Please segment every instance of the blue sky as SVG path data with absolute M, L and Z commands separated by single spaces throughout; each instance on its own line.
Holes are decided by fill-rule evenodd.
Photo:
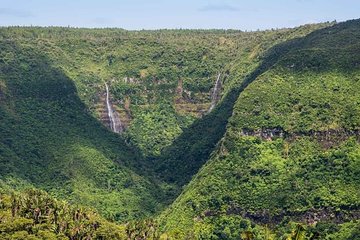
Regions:
M 360 0 L 166 0 L 49 0 L 0 0 L 0 26 L 7 26 L 15 25 L 58 26 L 89 27 L 118 27 L 128 29 L 190 28 L 216 28 L 250 30 L 297 26 L 301 24 L 336 20 L 341 21 L 360 17 Z

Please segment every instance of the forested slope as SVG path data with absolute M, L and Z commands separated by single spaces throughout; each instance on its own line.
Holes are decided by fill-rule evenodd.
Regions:
M 165 146 L 169 146 L 175 138 L 195 120 L 208 112 L 211 100 L 211 93 L 218 74 L 220 73 L 224 90 L 220 90 L 221 96 L 226 91 L 232 88 L 228 77 L 232 62 L 240 60 L 244 64 L 240 65 L 242 73 L 238 80 L 248 73 L 264 52 L 268 48 L 276 43 L 306 34 L 327 24 L 314 24 L 292 29 L 283 29 L 267 31 L 247 32 L 228 30 L 170 30 L 148 31 L 127 31 L 119 29 L 83 29 L 61 28 L 22 28 L 13 27 L 0 29 L 0 38 L 5 41 L 10 40 L 21 46 L 30 46 L 48 58 L 52 65 L 61 70 L 67 77 L 73 81 L 79 97 L 84 103 L 94 117 L 100 120 L 104 118 L 105 82 L 109 84 L 111 100 L 127 130 L 123 136 L 138 147 L 144 156 L 158 157 Z
M 234 82 L 229 75 L 232 61 L 240 59 L 242 76 L 246 75 L 257 63 L 264 51 L 275 43 L 306 34 L 324 25 L 319 24 L 290 29 L 246 33 L 239 31 L 206 31 L 172 30 L 131 32 L 117 29 L 25 28 L 20 27 L 0 28 L 1 49 L 0 74 L 1 124 L 1 178 L 14 187 L 31 185 L 49 191 L 52 195 L 95 207 L 107 217 L 122 221 L 146 215 L 157 210 L 163 198 L 160 186 L 167 192 L 167 185 L 155 180 L 152 171 L 152 159 L 145 160 L 144 156 L 157 157 L 165 145 L 170 145 L 177 136 L 198 117 L 206 113 L 210 105 L 210 93 L 217 74 L 221 72 L 224 92 L 230 91 Z M 110 86 L 111 100 L 124 120 L 124 114 L 131 117 L 129 129 L 121 136 L 111 133 L 99 123 L 105 91 L 105 81 Z M 205 153 L 186 174 L 186 182 L 205 161 L 224 131 L 230 110 L 224 107 L 226 114 L 213 113 L 223 120 L 214 122 L 214 127 L 221 127 L 220 131 L 214 128 L 215 137 L 209 133 L 209 143 L 200 146 Z M 207 116 L 202 122 L 212 122 L 212 116 Z M 183 178 L 184 173 L 179 173 L 175 178 Z M 165 175 L 170 170 L 163 170 L 160 175 Z M 174 146 L 184 144 L 180 139 Z M 173 169 L 173 165 L 166 168 Z
M 275 46 L 264 60 L 272 62 L 270 67 L 256 76 L 256 79 L 241 92 L 237 100 L 224 137 L 219 144 L 211 159 L 199 172 L 169 209 L 162 215 L 161 220 L 169 236 L 209 239 L 239 239 L 251 236 L 257 239 L 294 237 L 298 234 L 314 239 L 356 239 L 359 235 L 359 207 L 360 201 L 359 180 L 360 147 L 359 140 L 360 99 L 359 90 L 360 62 L 359 56 L 360 23 L 358 19 L 316 31 L 303 38 L 297 39 Z
M 123 135 L 131 142 L 138 146 L 144 156 L 158 156 L 162 148 L 172 142 L 175 137 L 195 119 L 206 113 L 210 105 L 210 93 L 217 74 L 227 63 L 236 57 L 238 48 L 243 48 L 244 44 L 240 40 L 248 42 L 257 35 L 261 36 L 265 33 L 246 34 L 239 31 L 195 31 L 185 30 L 137 31 L 133 32 L 116 29 L 82 29 L 60 28 L 18 28 L 14 27 L 0 29 L 2 39 L 14 41 L 19 45 L 30 46 L 43 54 L 75 84 L 79 98 L 83 101 L 94 117 L 101 120 L 104 109 L 105 82 L 109 84 L 111 100 L 119 114 L 124 126 L 128 131 Z
M 233 61 L 228 63 L 223 71 L 225 74 L 223 98 L 216 108 L 210 113 L 201 118 L 185 129 L 183 133 L 175 140 L 173 144 L 166 148 L 159 157 L 155 159 L 155 168 L 157 173 L 167 182 L 182 186 L 188 182 L 191 178 L 210 157 L 211 153 L 225 132 L 228 120 L 233 113 L 233 108 L 238 95 L 253 81 L 261 74 L 268 70 L 278 59 L 279 56 L 278 51 L 287 51 L 288 47 L 288 43 L 306 35 L 315 30 L 326 26 L 326 24 L 320 24 L 318 25 L 307 25 L 292 29 L 286 29 L 278 31 L 271 31 L 251 39 L 243 49 L 239 49 L 238 57 Z
M 121 136 L 109 132 L 101 123 L 91 116 L 87 108 L 79 98 L 73 81 L 66 76 L 60 69 L 54 67 L 49 59 L 31 46 L 17 44 L 13 41 L 3 40 L 0 47 L 1 60 L 0 65 L 0 93 L 1 97 L 0 112 L 0 169 L 1 179 L 13 187 L 19 187 L 34 186 L 49 191 L 52 195 L 96 208 L 107 217 L 119 220 L 124 220 L 147 215 L 155 210 L 158 204 L 153 195 L 157 191 L 155 185 L 150 182 L 151 172 L 144 166 L 139 153 L 133 147 L 129 147 Z
M 306 25 L 295 28 L 252 32 L 213 30 L 184 30 L 128 31 L 117 29 L 27 28 L 20 27 L 0 28 L 0 190 L 0 234 L 5 237 L 60 238 L 79 239 L 83 238 L 178 239 L 299 239 L 303 237 L 315 239 L 356 239 L 359 235 L 360 104 L 359 99 L 360 77 L 360 21 L 356 20 L 338 24 L 332 23 Z M 105 83 L 109 85 L 111 102 L 127 130 L 121 135 L 112 133 L 104 121 Z M 220 73 L 220 103 L 209 113 L 214 85 Z M 67 227 L 63 227 L 56 219 L 57 206 L 62 209 Z M 81 206 L 93 207 L 105 218 L 127 224 L 117 226 L 96 215 L 95 211 Z M 41 221 L 35 215 L 38 208 L 46 215 Z M 67 199 L 72 205 L 52 198 Z M 33 188 L 46 190 L 50 196 Z

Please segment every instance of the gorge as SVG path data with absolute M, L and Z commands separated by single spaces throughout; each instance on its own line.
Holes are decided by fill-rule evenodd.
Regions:
M 246 32 L 238 30 L 148 30 L 130 31 L 114 28 L 98 29 L 55 27 L 0 27 L 0 239 L 165 239 L 328 239 L 351 240 L 360 238 L 360 94 L 360 20 L 350 20 L 345 22 L 331 22 L 303 25 L 298 27 Z

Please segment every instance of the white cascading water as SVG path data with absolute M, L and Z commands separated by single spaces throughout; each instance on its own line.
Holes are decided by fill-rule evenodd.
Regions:
M 110 127 L 112 131 L 116 133 L 120 133 L 123 131 L 123 127 L 120 119 L 118 115 L 114 110 L 110 102 L 110 96 L 109 89 L 107 83 L 105 83 L 106 91 L 106 102 L 108 115 L 110 123 Z
M 219 73 L 216 81 L 215 84 L 213 91 L 211 95 L 211 104 L 209 109 L 208 112 L 211 112 L 214 108 L 219 100 L 221 88 L 221 83 L 220 76 L 221 78 L 221 73 Z

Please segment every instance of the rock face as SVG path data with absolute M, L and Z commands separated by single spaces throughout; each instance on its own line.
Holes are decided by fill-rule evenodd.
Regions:
M 359 219 L 360 214 L 360 210 L 355 210 L 347 212 L 340 212 L 333 208 L 329 207 L 317 208 L 313 208 L 307 211 L 300 212 L 289 212 L 284 210 L 275 215 L 271 215 L 268 210 L 264 210 L 252 212 L 248 212 L 248 210 L 240 208 L 239 206 L 230 205 L 226 211 L 226 215 L 230 216 L 230 215 L 234 216 L 235 215 L 242 216 L 243 218 L 247 218 L 258 224 L 278 224 L 282 221 L 285 216 L 290 216 L 297 221 L 302 222 L 306 222 L 306 224 L 315 224 L 321 221 L 332 221 L 338 223 L 342 223 L 347 221 L 350 219 Z M 219 211 L 205 210 L 201 215 L 196 217 L 194 221 L 202 221 L 206 217 L 214 217 L 222 215 L 223 213 Z
M 322 147 L 327 148 L 333 147 L 351 137 L 355 137 L 360 142 L 360 130 L 333 129 L 325 131 L 319 131 L 299 132 L 289 133 L 280 128 L 269 128 L 267 129 L 261 129 L 255 130 L 243 129 L 240 135 L 243 136 L 253 136 L 261 138 L 265 140 L 272 140 L 275 138 L 285 138 L 291 141 L 297 138 L 305 136 L 311 137 L 317 140 Z
M 274 138 L 279 137 L 283 137 L 287 136 L 287 133 L 285 132 L 280 128 L 272 128 L 268 129 L 261 129 L 255 130 L 243 129 L 241 133 L 239 133 L 243 136 L 252 136 L 259 137 L 266 140 L 271 140 Z

